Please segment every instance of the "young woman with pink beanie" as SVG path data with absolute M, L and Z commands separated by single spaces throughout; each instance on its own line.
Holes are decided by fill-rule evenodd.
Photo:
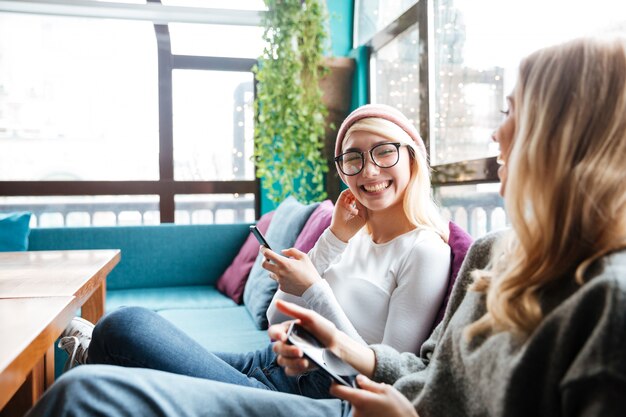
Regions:
M 331 321 L 341 330 L 363 344 L 382 343 L 403 351 L 415 352 L 428 335 L 447 285 L 450 254 L 447 244 L 448 224 L 441 217 L 431 197 L 431 187 L 425 146 L 415 127 L 401 112 L 387 105 L 371 104 L 356 109 L 343 122 L 338 132 L 335 149 L 335 159 L 339 175 L 348 187 L 338 199 L 330 228 L 326 230 L 308 256 L 295 249 L 285 251 L 286 258 L 262 248 L 267 259 L 263 265 L 281 285 L 268 311 L 269 323 L 282 322 L 286 317 L 274 307 L 279 298 L 314 310 Z

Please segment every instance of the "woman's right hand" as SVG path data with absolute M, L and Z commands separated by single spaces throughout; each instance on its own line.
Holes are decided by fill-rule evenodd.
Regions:
M 275 304 L 279 311 L 295 318 L 298 323 L 311 333 L 328 349 L 338 357 L 353 367 L 359 372 L 369 377 L 373 375 L 376 362 L 374 351 L 370 348 L 351 338 L 341 331 L 330 321 L 313 311 L 282 300 L 277 300 Z M 274 342 L 273 349 L 277 356 L 277 362 L 284 368 L 287 375 L 296 375 L 307 371 L 315 367 L 304 357 L 301 349 L 287 343 L 287 331 L 291 322 L 287 321 L 270 327 L 268 331 L 270 337 Z
M 282 312 L 295 318 L 297 322 L 310 332 L 327 348 L 337 355 L 339 352 L 338 339 L 337 335 L 340 333 L 334 324 L 314 311 L 303 308 L 295 304 L 286 302 L 282 300 L 277 300 L 276 307 Z M 273 349 L 277 356 L 277 363 L 283 367 L 287 375 L 297 375 L 314 368 L 314 364 L 310 363 L 307 359 L 303 357 L 303 353 L 301 349 L 293 345 L 287 343 L 287 331 L 292 321 L 289 321 L 270 326 L 268 333 L 271 339 L 275 341 Z
M 344 242 L 348 242 L 365 224 L 367 219 L 367 208 L 360 203 L 349 189 L 345 189 L 340 195 L 336 202 L 331 222 L 330 229 L 335 236 Z
M 356 376 L 359 389 L 342 386 L 335 383 L 330 387 L 330 393 L 339 398 L 348 401 L 352 404 L 352 413 L 353 417 L 374 417 L 378 416 L 395 417 L 419 417 L 413 405 L 407 398 L 391 385 L 381 383 L 377 383 L 362 375 Z

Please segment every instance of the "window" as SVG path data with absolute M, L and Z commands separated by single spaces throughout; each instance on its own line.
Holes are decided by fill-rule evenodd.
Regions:
M 419 92 L 419 53 L 418 44 L 419 40 L 418 25 L 415 24 L 376 51 L 371 53 L 370 70 L 372 75 L 370 84 L 372 101 L 393 105 L 403 112 L 415 125 L 418 130 L 420 125 L 419 114 L 420 101 Z
M 82 19 L 18 14 L 0 14 L 0 180 L 42 181 L 53 180 L 157 180 L 159 175 L 158 158 L 158 85 L 156 41 L 152 24 L 145 22 Z
M 385 29 L 392 23 L 395 23 L 403 13 L 417 2 L 417 0 L 357 0 L 355 6 L 354 42 L 355 46 L 364 44 L 372 39 L 371 38 Z
M 253 149 L 253 73 L 243 72 L 184 70 L 173 70 L 174 174 L 175 179 L 183 181 L 206 180 L 226 181 L 235 180 L 254 180 L 254 166 L 250 157 Z
M 61 9 L 66 16 L 8 12 L 0 8 L 0 211 L 32 210 L 34 227 L 95 225 L 253 221 L 259 209 L 259 189 L 252 162 L 254 78 L 252 68 L 263 47 L 259 12 L 265 8 L 261 0 L 220 1 L 164 0 L 162 5 L 137 1 L 108 2 L 107 8 L 94 1 L 75 9 L 70 1 Z M 169 8 L 152 22 L 154 12 L 142 19 L 143 8 L 150 7 L 152 11 Z M 208 7 L 227 9 L 217 13 L 197 11 Z M 162 21 L 174 15 L 177 21 Z
M 414 2 L 397 0 L 383 10 L 377 0 L 357 0 L 355 20 L 355 46 L 366 45 L 370 51 L 370 101 L 394 105 L 415 121 L 429 149 L 436 195 L 448 216 L 469 230 L 476 237 L 507 224 L 503 204 L 498 192 L 496 156 L 499 148 L 491 140 L 491 133 L 499 125 L 506 98 L 515 85 L 519 60 L 536 49 L 586 34 L 607 31 L 626 32 L 626 3 L 603 0 L 595 2 L 591 8 L 588 2 L 567 0 L 511 2 L 492 0 L 438 0 Z M 416 117 L 411 109 L 419 109 Z

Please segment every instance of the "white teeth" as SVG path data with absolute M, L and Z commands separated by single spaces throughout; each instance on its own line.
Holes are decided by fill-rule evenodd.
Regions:
M 376 192 L 381 191 L 389 187 L 390 181 L 385 181 L 387 182 L 383 182 L 375 184 L 371 184 L 363 185 L 363 188 L 368 192 Z

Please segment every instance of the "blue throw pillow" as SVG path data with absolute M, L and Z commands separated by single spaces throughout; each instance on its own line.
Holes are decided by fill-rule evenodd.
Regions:
M 26 251 L 28 247 L 28 238 L 30 230 L 29 223 L 30 223 L 31 213 L 25 212 L 16 212 L 18 213 L 0 214 L 0 252 L 22 251 Z
M 266 234 L 266 238 L 273 251 L 280 254 L 282 250 L 292 247 L 309 217 L 319 204 L 304 205 L 300 203 L 293 197 L 289 197 L 280 204 L 276 210 Z M 264 258 L 260 253 L 256 259 L 245 286 L 243 297 L 244 303 L 255 323 L 259 329 L 267 329 L 268 325 L 266 313 L 277 287 L 277 283 L 269 277 L 269 273 L 261 267 Z

